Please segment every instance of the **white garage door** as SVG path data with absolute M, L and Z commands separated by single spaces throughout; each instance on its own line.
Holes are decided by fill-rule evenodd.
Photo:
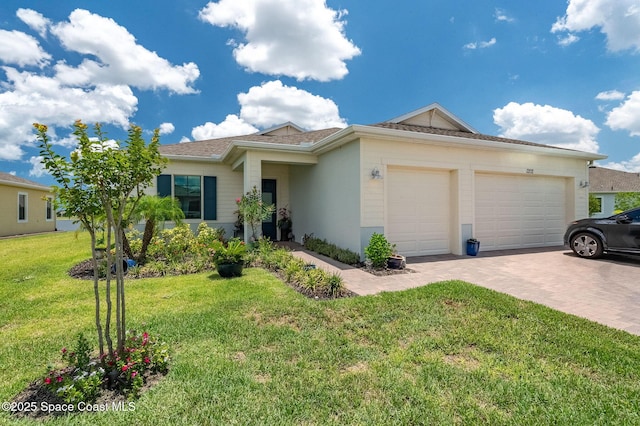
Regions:
M 387 171 L 388 208 L 387 209 L 388 217 L 386 234 L 387 238 L 392 244 L 396 244 L 398 252 L 406 256 L 450 253 L 450 183 L 449 172 L 435 171 L 413 168 L 389 167 Z
M 565 179 L 561 178 L 532 176 L 476 174 L 475 183 L 475 210 L 476 220 L 474 236 L 481 241 L 481 250 L 489 250 L 562 245 L 564 232 L 566 225 L 566 198 Z

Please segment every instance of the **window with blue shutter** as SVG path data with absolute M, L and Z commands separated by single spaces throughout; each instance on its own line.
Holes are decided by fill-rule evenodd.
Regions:
M 171 175 L 166 174 L 162 174 L 157 177 L 157 195 L 160 197 L 167 197 L 172 195 L 171 186 Z
M 217 178 L 210 176 L 204 176 L 204 220 L 217 220 Z

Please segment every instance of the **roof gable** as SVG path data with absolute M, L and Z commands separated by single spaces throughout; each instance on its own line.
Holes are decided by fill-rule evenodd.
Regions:
M 387 123 L 411 125 L 436 128 L 438 129 L 458 131 L 472 133 L 478 133 L 475 129 L 437 103 L 433 103 L 427 106 L 386 121 Z
M 271 136 L 286 136 L 295 134 L 304 133 L 305 131 L 304 129 L 291 122 L 287 122 L 262 131 L 257 133 L 258 135 Z
M 593 166 L 589 167 L 589 188 L 590 192 L 640 192 L 640 173 L 633 173 Z

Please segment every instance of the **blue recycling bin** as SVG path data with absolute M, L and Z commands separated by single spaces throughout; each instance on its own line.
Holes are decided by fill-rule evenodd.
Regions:
M 479 252 L 480 242 L 477 240 L 473 239 L 469 239 L 468 241 L 467 239 L 467 255 L 472 256 L 477 256 L 478 252 Z

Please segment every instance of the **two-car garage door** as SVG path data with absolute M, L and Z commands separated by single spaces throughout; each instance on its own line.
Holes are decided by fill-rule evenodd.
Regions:
M 477 173 L 475 177 L 475 237 L 481 241 L 481 250 L 491 250 L 562 245 L 564 232 L 566 225 L 566 187 L 564 178 L 523 175 L 502 175 Z
M 491 250 L 562 245 L 562 239 L 566 223 L 566 182 L 564 178 L 524 175 L 508 175 L 476 173 L 475 178 L 474 211 L 475 215 L 474 236 L 481 241 L 481 250 Z M 398 251 L 407 256 L 451 253 L 451 226 L 461 226 L 453 222 L 454 218 L 469 216 L 452 211 L 451 194 L 451 172 L 407 167 L 387 167 L 387 225 L 385 232 L 388 239 L 397 246 Z

